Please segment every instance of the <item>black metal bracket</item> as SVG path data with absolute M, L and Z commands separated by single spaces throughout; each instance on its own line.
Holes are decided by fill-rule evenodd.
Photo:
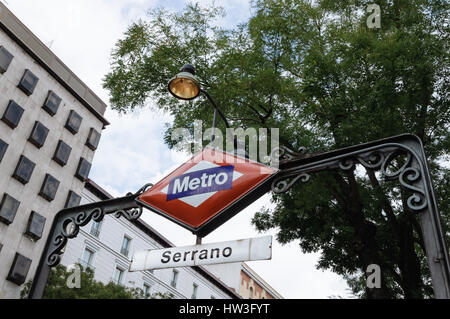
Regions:
M 141 216 L 143 209 L 136 201 L 137 197 L 153 185 L 151 184 L 146 184 L 135 193 L 128 193 L 126 196 L 88 204 L 70 208 L 63 209 L 55 215 L 37 270 L 28 297 L 34 299 L 42 297 L 51 267 L 54 267 L 60 263 L 63 250 L 66 245 L 68 240 L 74 238 L 78 235 L 80 227 L 87 225 L 92 220 L 99 222 L 108 214 L 113 214 L 118 218 L 122 216 L 129 220 L 136 220 Z
M 303 147 L 298 153 L 283 147 L 276 149 L 272 155 L 272 160 L 277 162 L 280 168 L 280 172 L 274 179 L 271 186 L 272 192 L 276 194 L 287 192 L 297 181 L 308 182 L 312 173 L 334 169 L 346 171 L 354 168 L 356 164 L 360 164 L 366 168 L 376 171 L 378 170 L 386 180 L 393 180 L 398 179 L 401 185 L 409 191 L 410 195 L 407 200 L 407 205 L 410 210 L 420 214 L 425 247 L 433 285 L 435 298 L 440 298 L 450 299 L 450 267 L 448 249 L 446 244 L 439 211 L 434 192 L 428 165 L 421 140 L 416 136 L 409 134 L 394 137 L 314 155 L 308 155 Z M 390 163 L 400 155 L 406 156 L 403 165 L 394 172 L 388 170 Z

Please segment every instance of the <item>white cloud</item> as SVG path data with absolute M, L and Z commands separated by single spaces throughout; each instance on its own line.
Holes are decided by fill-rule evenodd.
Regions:
M 23 0 L 9 0 L 9 9 L 46 44 L 52 43 L 51 48 L 59 58 L 103 100 L 108 102 L 108 94 L 102 87 L 102 79 L 109 69 L 109 55 L 114 45 L 132 21 L 145 16 L 146 11 L 157 4 L 157 0 L 41 0 L 37 1 Z M 136 115 L 119 116 L 108 109 L 105 116 L 112 123 L 103 132 L 93 163 L 91 178 L 114 196 L 119 196 L 131 191 L 135 191 L 148 182 L 157 182 L 188 158 L 186 154 L 173 154 L 162 141 L 164 123 L 170 121 L 170 117 L 145 110 Z M 287 298 L 325 298 L 331 295 L 339 295 L 346 296 L 346 284 L 336 274 L 316 270 L 317 255 L 301 254 L 297 244 L 293 243 L 284 246 L 274 242 L 272 260 L 249 263 L 265 280 Z M 220 241 L 260 236 L 249 223 L 254 213 L 262 206 L 268 204 L 268 197 L 264 196 L 205 238 L 204 242 Z M 190 232 L 155 214 L 147 211 L 142 218 L 177 245 L 188 245 L 195 243 L 195 238 Z M 226 25 L 245 21 L 249 14 L 249 5 L 247 1 L 227 0 L 218 3 L 230 11 L 222 23 Z M 173 8 L 181 8 L 182 1 L 168 3 L 161 1 L 160 5 L 169 5 Z

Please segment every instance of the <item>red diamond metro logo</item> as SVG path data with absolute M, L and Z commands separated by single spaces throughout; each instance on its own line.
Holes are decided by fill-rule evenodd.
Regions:
M 232 154 L 207 147 L 200 152 L 140 196 L 137 201 L 146 207 L 188 229 L 197 235 L 204 236 L 221 225 L 258 198 L 268 191 L 267 185 L 277 171 L 273 168 Z

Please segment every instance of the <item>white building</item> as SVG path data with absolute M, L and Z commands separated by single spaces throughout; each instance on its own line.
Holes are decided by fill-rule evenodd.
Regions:
M 34 276 L 54 215 L 64 207 L 78 205 L 100 137 L 100 132 L 109 123 L 102 117 L 107 106 L 29 30 L 0 2 L 0 298 L 18 298 L 23 284 Z
M 140 288 L 150 294 L 158 293 L 165 294 L 172 294 L 174 298 L 185 299 L 235 299 L 240 297 L 234 290 L 230 288 L 203 267 L 199 266 L 168 269 L 160 269 L 152 271 L 128 272 L 132 256 L 135 251 L 173 247 L 174 245 L 141 219 L 132 222 L 124 218 L 117 218 L 113 215 L 106 215 L 100 223 L 92 221 L 87 225 L 81 228 L 77 237 L 69 240 L 60 264 L 67 266 L 79 263 L 94 270 L 94 278 L 104 283 L 112 281 L 133 288 Z M 107 192 L 90 180 L 87 180 L 85 189 L 83 190 L 81 204 L 95 202 L 113 198 Z

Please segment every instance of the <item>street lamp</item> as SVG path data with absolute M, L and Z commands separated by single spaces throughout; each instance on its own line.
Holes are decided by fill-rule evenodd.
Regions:
M 169 81 L 169 92 L 175 97 L 179 99 L 186 100 L 190 100 L 194 99 L 199 95 L 200 91 L 200 87 L 199 82 L 195 74 L 195 67 L 189 64 L 185 64 L 181 69 L 180 72 L 173 78 Z
M 215 141 L 215 129 L 216 125 L 217 113 L 222 118 L 225 124 L 228 132 L 230 128 L 229 124 L 226 118 L 223 114 L 219 109 L 214 101 L 211 97 L 205 90 L 201 89 L 200 84 L 195 74 L 195 70 L 194 66 L 189 64 L 185 64 L 181 69 L 179 73 L 169 81 L 168 86 L 169 91 L 172 95 L 178 99 L 187 100 L 192 100 L 196 98 L 200 92 L 204 94 L 214 107 L 214 111 L 212 127 L 212 131 L 211 142 Z M 236 146 L 236 139 L 234 142 L 234 146 Z

